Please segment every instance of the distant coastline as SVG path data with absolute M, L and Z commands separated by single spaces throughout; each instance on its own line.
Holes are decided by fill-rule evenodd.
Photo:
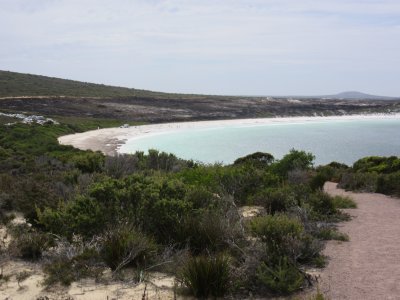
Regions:
M 400 113 L 388 114 L 382 114 L 376 113 L 374 114 L 352 115 L 330 116 L 321 116 L 287 117 L 265 118 L 239 119 L 202 121 L 178 122 L 132 126 L 125 128 L 108 128 L 95 130 L 63 136 L 57 138 L 60 144 L 73 146 L 82 150 L 87 150 L 100 151 L 107 155 L 115 155 L 119 153 L 119 148 L 129 140 L 130 141 L 147 136 L 162 134 L 179 130 L 206 128 L 218 128 L 232 125 L 255 126 L 268 124 L 297 123 L 314 122 L 364 120 L 383 119 L 400 119 Z

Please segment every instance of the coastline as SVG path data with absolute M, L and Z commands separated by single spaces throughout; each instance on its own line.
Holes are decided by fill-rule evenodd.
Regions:
M 394 114 L 375 114 L 353 115 L 329 116 L 320 116 L 288 117 L 245 119 L 217 120 L 207 121 L 201 121 L 179 122 L 131 126 L 127 128 L 109 128 L 94 130 L 62 136 L 58 138 L 59 143 L 63 145 L 69 145 L 82 150 L 87 150 L 100 151 L 107 155 L 117 155 L 121 146 L 127 142 L 146 136 L 164 134 L 170 132 L 174 132 L 182 130 L 208 128 L 219 128 L 229 126 L 259 126 L 269 124 L 287 124 L 313 122 L 338 121 L 372 120 L 377 119 L 396 119 L 400 118 L 400 113 Z

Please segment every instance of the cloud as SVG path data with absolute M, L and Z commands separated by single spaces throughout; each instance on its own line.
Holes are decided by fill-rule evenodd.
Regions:
M 289 94 L 330 92 L 336 90 L 373 88 L 377 92 L 400 95 L 400 90 L 388 80 L 384 83 L 385 74 L 399 75 L 400 25 L 400 3 L 396 0 L 305 0 L 301 1 L 293 0 L 124 0 L 46 0 L 40 1 L 0 0 L 0 38 L 5 46 L 0 48 L 0 65 L 13 70 L 52 75 L 157 90 L 211 93 L 268 94 Z M 308 76 L 309 80 L 298 84 L 297 76 Z M 351 81 L 355 86 L 347 86 Z M 320 91 L 321 87 L 330 91 Z

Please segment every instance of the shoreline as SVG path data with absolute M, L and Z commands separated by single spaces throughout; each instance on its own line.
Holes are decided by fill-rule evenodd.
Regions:
M 69 145 L 82 150 L 87 150 L 100 151 L 107 155 L 115 155 L 119 154 L 120 147 L 128 141 L 139 139 L 144 137 L 191 129 L 201 129 L 220 128 L 228 126 L 260 126 L 270 124 L 280 124 L 309 123 L 332 121 L 348 121 L 365 120 L 388 119 L 396 119 L 400 118 L 400 113 L 390 114 L 377 114 L 352 115 L 330 116 L 313 116 L 264 118 L 242 119 L 199 121 L 165 123 L 131 126 L 127 128 L 109 128 L 93 130 L 59 137 L 58 142 L 63 145 Z

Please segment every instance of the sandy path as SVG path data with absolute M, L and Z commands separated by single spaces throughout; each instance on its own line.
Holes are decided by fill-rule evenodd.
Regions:
M 354 300 L 363 299 L 379 300 L 384 299 L 400 299 L 400 199 L 393 198 L 380 194 L 347 192 L 337 188 L 335 183 L 326 183 L 325 190 L 332 195 L 348 195 L 358 204 L 358 209 L 347 210 L 354 218 L 349 222 L 340 223 L 340 231 L 347 233 L 350 237 L 350 242 L 329 242 L 324 252 L 330 259 L 330 263 L 321 275 L 321 290 L 332 299 L 350 299 Z

